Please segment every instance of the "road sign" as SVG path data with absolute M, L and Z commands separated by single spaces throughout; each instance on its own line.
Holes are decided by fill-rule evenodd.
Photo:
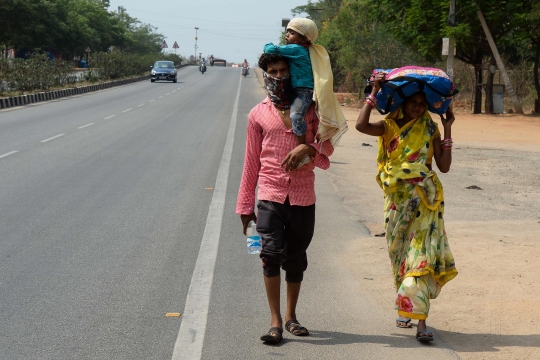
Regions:
M 179 46 L 175 40 L 173 47 L 174 49 L 178 49 L 179 47 Z
M 168 46 L 166 42 L 167 41 L 163 41 L 163 42 L 160 47 L 163 49 L 164 48 L 168 48 Z
M 89 47 L 88 46 L 86 50 L 85 51 L 85 52 L 90 53 L 91 51 Z

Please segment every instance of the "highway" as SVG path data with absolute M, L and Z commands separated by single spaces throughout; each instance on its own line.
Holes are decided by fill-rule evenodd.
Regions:
M 270 328 L 259 257 L 248 255 L 239 217 L 233 213 L 242 170 L 247 114 L 265 95 L 253 72 L 243 79 L 238 68 L 209 67 L 203 76 L 194 66 L 179 69 L 178 84 L 146 81 L 92 93 L 0 111 L 0 360 L 55 359 L 267 359 L 271 358 L 326 359 L 458 359 L 442 340 L 426 347 L 413 340 L 413 332 L 402 333 L 395 326 L 395 314 L 391 306 L 379 304 L 354 286 L 355 275 L 339 264 L 351 238 L 370 235 L 365 226 L 344 215 L 343 202 L 331 189 L 327 172 L 317 171 L 317 231 L 309 251 L 310 266 L 306 274 L 298 310 L 299 320 L 313 332 L 308 338 L 296 338 L 285 332 L 285 341 L 278 346 L 265 346 L 258 337 Z M 165 314 L 182 313 L 180 317 Z

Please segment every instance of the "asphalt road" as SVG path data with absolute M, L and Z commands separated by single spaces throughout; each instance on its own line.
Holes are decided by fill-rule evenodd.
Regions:
M 434 345 L 423 346 L 413 340 L 414 332 L 396 329 L 392 304 L 378 304 L 353 285 L 359 280 L 340 264 L 349 243 L 368 231 L 358 222 L 347 217 L 341 200 L 329 184 L 328 173 L 317 171 L 317 227 L 298 311 L 301 322 L 313 332 L 308 338 L 295 338 L 288 333 L 284 342 L 274 347 L 261 344 L 257 337 L 268 330 L 269 322 L 259 257 L 248 255 L 238 216 L 233 213 L 242 169 L 247 113 L 264 95 L 253 73 L 242 79 L 239 69 L 212 67 L 202 76 L 194 66 L 180 69 L 177 84 L 143 82 L 80 96 L 0 111 L 0 359 L 259 359 L 292 357 L 300 359 L 453 359 L 458 358 L 438 336 Z M 166 313 L 183 313 L 181 317 L 167 317 Z

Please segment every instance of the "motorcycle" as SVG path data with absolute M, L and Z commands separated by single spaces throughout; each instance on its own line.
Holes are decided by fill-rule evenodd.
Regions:
M 244 77 L 248 77 L 247 76 L 249 73 L 249 67 L 245 66 L 243 67 L 242 68 L 242 74 Z
M 201 63 L 199 67 L 199 70 L 203 75 L 206 70 L 206 65 L 205 63 Z

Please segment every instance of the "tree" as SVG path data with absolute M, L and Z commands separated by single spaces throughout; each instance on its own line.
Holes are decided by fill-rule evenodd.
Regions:
M 458 21 L 457 26 L 450 26 L 447 21 L 449 5 L 449 0 L 413 0 L 405 2 L 398 0 L 381 0 L 373 3 L 373 10 L 376 16 L 388 26 L 394 36 L 399 39 L 405 44 L 417 50 L 427 58 L 431 60 L 440 60 L 441 38 L 453 36 L 457 44 L 456 58 L 475 67 L 476 79 L 476 84 L 483 84 L 483 70 L 482 66 L 485 57 L 492 56 L 490 48 L 481 25 L 478 20 L 477 9 L 482 9 L 496 44 L 515 28 L 515 21 L 516 15 L 527 11 L 522 0 L 461 0 L 456 9 L 456 14 Z M 481 109 L 481 88 L 477 86 L 475 90 L 475 105 L 474 112 L 479 113 Z
M 363 90 L 366 80 L 375 68 L 393 68 L 415 63 L 423 63 L 423 58 L 410 51 L 393 38 L 383 24 L 378 24 L 369 13 L 369 1 L 357 1 L 355 2 L 344 2 L 336 16 L 329 20 L 323 22 L 320 43 L 330 52 L 336 83 L 346 85 L 350 91 L 356 91 Z

